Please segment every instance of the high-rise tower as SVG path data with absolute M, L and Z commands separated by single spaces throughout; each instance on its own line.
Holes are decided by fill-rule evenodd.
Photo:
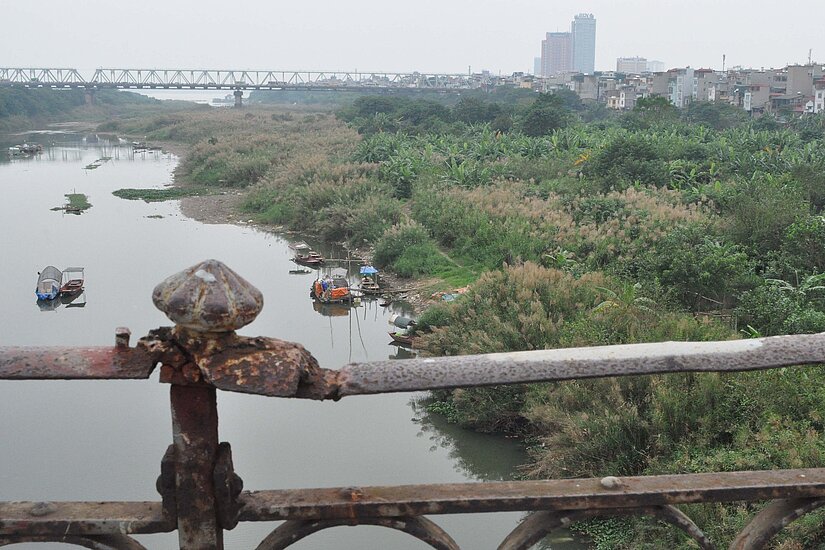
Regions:
M 549 76 L 571 72 L 572 46 L 571 33 L 553 32 L 548 32 L 542 43 L 541 70 L 541 76 Z
M 592 74 L 595 67 L 595 52 L 596 20 L 593 14 L 579 14 L 575 16 L 571 25 L 572 43 L 572 67 L 573 71 Z

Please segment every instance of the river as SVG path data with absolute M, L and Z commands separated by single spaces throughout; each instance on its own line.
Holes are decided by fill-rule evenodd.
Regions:
M 135 340 L 153 328 L 171 324 L 151 303 L 152 288 L 167 276 L 209 257 L 221 260 L 264 292 L 264 312 L 241 334 L 271 336 L 303 343 L 324 367 L 337 368 L 349 362 L 397 356 L 397 348 L 388 345 L 388 317 L 393 311 L 372 301 L 339 317 L 316 312 L 307 294 L 313 276 L 290 274 L 290 255 L 285 238 L 247 226 L 201 224 L 182 215 L 177 201 L 154 203 L 118 199 L 111 191 L 125 187 L 159 187 L 170 184 L 177 158 L 164 152 L 133 153 L 130 147 L 69 134 L 45 133 L 32 136 L 0 137 L 0 235 L 4 306 L 0 345 L 113 345 L 115 326 L 129 326 Z M 510 440 L 456 429 L 420 412 L 412 403 L 422 395 L 399 394 L 348 398 L 336 403 L 278 399 L 219 392 L 220 438 L 231 443 L 236 470 L 248 489 L 257 489 L 449 482 L 510 479 L 525 452 Z M 159 500 L 154 488 L 161 458 L 172 437 L 167 385 L 159 384 L 156 372 L 149 381 L 0 381 L 0 500 Z M 421 549 L 426 545 L 403 534 L 377 527 L 340 528 L 323 531 L 292 546 L 297 549 Z M 517 525 L 522 513 L 433 516 L 465 550 L 493 548 Z M 33 292 L 38 271 L 47 266 L 84 266 L 87 280 L 82 300 L 52 308 L 39 308 Z M 227 549 L 252 549 L 278 524 L 242 524 L 226 535 Z M 5 148 L 26 139 L 46 144 L 43 154 L 30 159 L 6 159 Z M 79 216 L 51 210 L 65 204 L 65 193 L 86 193 L 93 207 Z M 175 533 L 135 537 L 150 549 L 170 550 L 178 547 Z M 563 535 L 552 548 L 582 548 Z M 14 546 L 22 549 L 69 548 L 55 544 Z M 97 169 L 84 168 L 100 158 Z

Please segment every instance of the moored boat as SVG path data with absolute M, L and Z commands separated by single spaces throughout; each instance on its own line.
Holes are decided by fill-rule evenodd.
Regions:
M 38 278 L 36 288 L 36 295 L 39 300 L 52 300 L 59 296 L 62 278 L 62 272 L 53 266 L 48 266 L 38 273 Z
M 14 157 L 26 157 L 41 153 L 43 149 L 42 145 L 38 144 L 32 144 L 25 143 L 9 147 L 8 152 L 9 156 Z
M 323 264 L 325 260 L 322 255 L 314 251 L 305 242 L 291 243 L 288 248 L 292 249 L 295 255 L 292 260 L 296 263 L 307 266 L 319 266 Z
M 410 347 L 414 347 L 415 341 L 415 337 L 409 334 L 404 331 L 398 331 L 396 332 L 387 332 L 393 341 L 392 343 L 398 344 Z
M 313 283 L 310 289 L 310 296 L 314 299 L 323 303 L 340 303 L 349 302 L 353 299 L 349 286 L 349 282 L 346 278 L 337 276 L 335 277 L 328 276 L 318 279 Z
M 382 288 L 379 281 L 379 271 L 374 267 L 370 265 L 360 267 L 361 280 L 359 284 L 359 288 L 364 295 L 375 295 L 382 294 Z
M 66 296 L 80 293 L 84 288 L 85 280 L 84 267 L 68 267 L 63 270 L 62 275 L 60 293 L 62 296 Z

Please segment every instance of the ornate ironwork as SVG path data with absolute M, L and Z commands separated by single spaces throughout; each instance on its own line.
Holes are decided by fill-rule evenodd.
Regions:
M 259 292 L 221 263 L 210 259 L 170 278 L 155 289 L 155 304 L 181 324 L 152 331 L 131 348 L 129 329 L 117 328 L 114 348 L 36 348 L 0 347 L 0 379 L 146 379 L 159 363 L 161 382 L 171 384 L 172 442 L 162 460 L 157 487 L 162 502 L 0 502 L 0 546 L 21 542 L 63 542 L 101 550 L 135 550 L 144 548 L 128 535 L 178 531 L 180 549 L 223 549 L 223 533 L 241 522 L 285 521 L 257 547 L 261 550 L 281 549 L 320 530 L 341 525 L 378 525 L 405 532 L 440 550 L 457 550 L 458 544 L 427 516 L 472 512 L 525 511 L 528 517 L 499 545 L 500 550 L 525 550 L 551 531 L 575 521 L 602 516 L 644 515 L 656 517 L 683 531 L 704 550 L 715 546 L 677 505 L 703 502 L 770 501 L 732 543 L 732 550 L 761 549 L 790 522 L 825 505 L 825 468 L 587 479 L 252 491 L 243 491 L 243 483 L 234 471 L 229 444 L 218 442 L 216 390 L 310 399 L 338 399 L 351 395 L 672 372 L 741 371 L 825 363 L 825 334 L 789 336 L 722 342 L 645 344 L 408 360 L 402 365 L 385 361 L 349 365 L 340 370 L 324 370 L 303 346 L 271 338 L 240 337 L 233 330 L 254 319 L 263 303 Z

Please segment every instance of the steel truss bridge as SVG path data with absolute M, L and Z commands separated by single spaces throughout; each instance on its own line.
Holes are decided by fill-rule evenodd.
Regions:
M 0 87 L 58 88 L 78 88 L 92 91 L 99 89 L 239 90 L 254 90 L 340 91 L 345 90 L 370 91 L 454 91 L 486 88 L 504 83 L 504 79 L 485 74 L 449 74 L 410 72 L 401 73 L 342 71 L 293 71 L 145 69 L 97 69 L 90 75 L 72 68 L 0 68 Z

